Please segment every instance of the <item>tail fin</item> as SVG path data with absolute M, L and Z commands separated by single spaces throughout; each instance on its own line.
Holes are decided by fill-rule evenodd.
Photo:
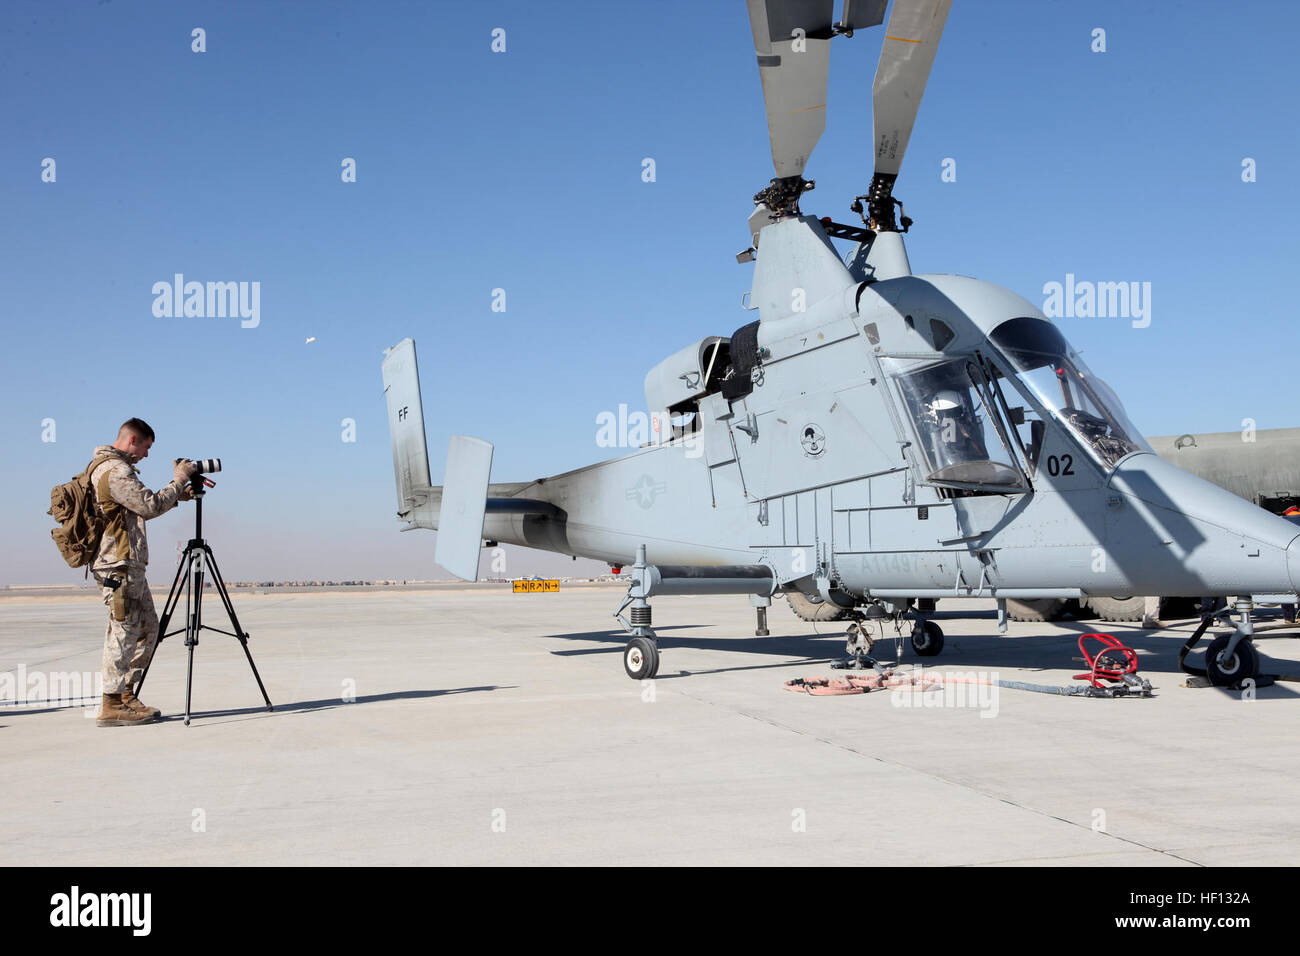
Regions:
M 437 504 L 431 483 L 414 340 L 407 337 L 385 353 L 382 368 L 394 462 L 398 503 L 398 516 L 409 523 L 405 531 L 414 527 L 437 529 L 436 508 Z

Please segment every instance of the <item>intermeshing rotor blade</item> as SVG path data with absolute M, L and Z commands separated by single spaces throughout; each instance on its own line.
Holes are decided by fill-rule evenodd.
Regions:
M 800 176 L 812 151 L 824 130 L 829 54 L 834 0 L 747 0 L 765 101 L 775 173 L 780 178 Z
M 898 174 L 951 5 L 951 0 L 896 0 L 889 21 L 873 86 L 873 111 L 875 150 L 875 174 L 892 178 Z
M 837 25 L 841 31 L 851 34 L 852 31 L 878 25 L 883 22 L 887 0 L 844 0 L 841 18 Z

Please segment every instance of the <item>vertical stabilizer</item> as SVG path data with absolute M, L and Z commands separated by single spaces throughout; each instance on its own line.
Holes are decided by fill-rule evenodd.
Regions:
M 436 527 L 427 514 L 432 491 L 414 340 L 407 338 L 385 352 L 382 369 L 394 463 L 398 503 L 398 516 L 410 522 L 412 527 Z

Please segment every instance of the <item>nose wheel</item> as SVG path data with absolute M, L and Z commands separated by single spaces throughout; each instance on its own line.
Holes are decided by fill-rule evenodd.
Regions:
M 1250 640 L 1240 640 L 1233 651 L 1228 657 L 1221 659 L 1223 651 L 1227 648 L 1231 635 L 1221 635 L 1212 641 L 1206 652 L 1206 677 L 1214 687 L 1239 687 L 1244 680 L 1257 678 L 1259 674 L 1259 655 Z
M 1238 596 L 1235 609 L 1223 608 L 1205 613 L 1200 624 L 1181 649 L 1178 656 L 1179 667 L 1185 672 L 1203 680 L 1211 686 L 1240 689 L 1248 682 L 1255 686 L 1267 686 L 1277 680 L 1277 675 L 1261 675 L 1259 654 L 1253 643 L 1255 633 L 1251 617 L 1254 605 L 1249 596 Z M 1205 668 L 1201 669 L 1186 662 L 1186 658 L 1212 623 L 1220 619 L 1229 624 L 1234 613 L 1239 619 L 1232 633 L 1219 635 L 1212 640 L 1205 654 Z M 1190 681 L 1188 686 L 1198 686 Z
M 642 637 L 636 637 L 629 641 L 625 648 L 623 661 L 626 673 L 634 680 L 650 679 L 656 676 L 659 664 L 659 654 L 654 640 Z

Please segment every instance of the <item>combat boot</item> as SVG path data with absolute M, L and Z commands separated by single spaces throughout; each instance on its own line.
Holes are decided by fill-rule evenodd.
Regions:
M 118 726 L 129 726 L 153 722 L 156 718 L 148 714 L 133 710 L 123 704 L 122 694 L 106 694 L 102 696 L 101 710 L 97 718 L 97 726 L 103 727 Z
M 157 708 L 146 705 L 136 697 L 132 691 L 128 689 L 123 691 L 121 695 L 121 701 L 124 706 L 136 712 L 145 714 L 155 719 L 161 717 L 161 711 Z

